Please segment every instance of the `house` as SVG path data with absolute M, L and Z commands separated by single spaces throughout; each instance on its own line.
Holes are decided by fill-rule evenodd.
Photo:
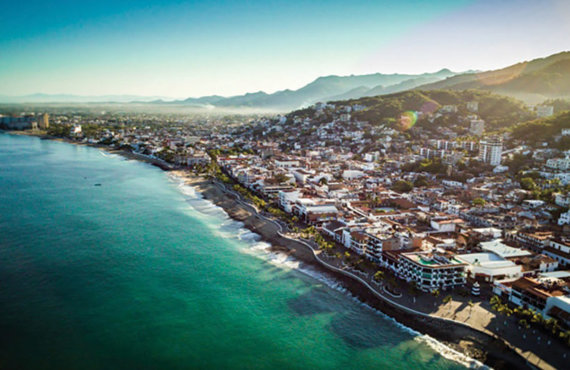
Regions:
M 567 239 L 558 238 L 556 239 L 550 240 L 549 245 L 544 248 L 543 253 L 549 256 L 558 261 L 562 265 L 566 267 L 570 267 L 570 241 Z
M 456 219 L 431 220 L 430 222 L 430 226 L 438 232 L 455 232 L 456 230 L 456 226 L 459 226 L 465 224 L 465 221 L 459 218 L 454 218 Z

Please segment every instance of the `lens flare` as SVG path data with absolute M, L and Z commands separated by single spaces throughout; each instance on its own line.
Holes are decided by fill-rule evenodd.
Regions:
M 400 116 L 399 126 L 402 131 L 406 131 L 413 127 L 415 124 L 417 120 L 417 113 L 414 111 L 405 111 L 407 112 L 403 112 Z

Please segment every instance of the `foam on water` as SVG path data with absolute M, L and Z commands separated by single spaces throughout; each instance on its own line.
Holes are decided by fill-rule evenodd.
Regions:
M 270 244 L 261 240 L 261 236 L 244 227 L 243 222 L 232 220 L 225 211 L 211 201 L 204 198 L 194 187 L 186 185 L 183 180 L 175 176 L 169 177 L 178 183 L 178 187 L 185 196 L 188 203 L 193 209 L 209 219 L 208 225 L 216 232 L 224 237 L 233 239 L 247 244 L 246 248 L 241 248 L 241 252 L 260 258 L 275 266 L 285 269 L 298 271 L 345 295 L 356 303 L 382 317 L 393 322 L 397 327 L 413 336 L 415 340 L 428 346 L 443 357 L 456 362 L 466 367 L 476 369 L 490 369 L 488 366 L 455 350 L 431 337 L 414 330 L 400 323 L 393 318 L 363 302 L 354 295 L 336 279 L 296 259 L 292 256 L 272 250 Z

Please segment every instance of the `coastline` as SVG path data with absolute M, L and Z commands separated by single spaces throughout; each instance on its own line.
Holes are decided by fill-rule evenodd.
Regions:
M 183 180 L 185 184 L 191 186 L 205 198 L 224 210 L 232 219 L 242 222 L 246 228 L 260 235 L 262 239 L 271 245 L 270 251 L 289 255 L 340 282 L 359 301 L 385 314 L 406 327 L 414 331 L 428 336 L 469 358 L 474 359 L 496 369 L 507 368 L 521 368 L 532 367 L 525 358 L 506 344 L 504 340 L 493 337 L 476 329 L 434 317 L 424 317 L 408 312 L 380 298 L 355 277 L 351 277 L 329 268 L 316 258 L 311 248 L 301 242 L 281 236 L 279 227 L 273 222 L 258 215 L 253 207 L 225 192 L 213 182 L 183 170 L 177 170 L 172 166 L 163 161 L 123 150 L 111 148 L 104 145 L 79 142 L 71 140 L 52 137 L 35 133 L 6 132 L 10 134 L 38 137 L 43 140 L 50 140 L 97 148 L 113 154 L 118 154 L 128 159 L 135 159 L 159 167 L 178 179 Z
M 379 298 L 361 282 L 334 270 L 321 263 L 307 246 L 300 242 L 279 235 L 279 227 L 273 223 L 257 215 L 252 207 L 244 204 L 225 192 L 210 180 L 181 171 L 170 171 L 171 175 L 192 187 L 206 199 L 223 209 L 230 218 L 243 223 L 244 227 L 261 236 L 262 240 L 270 244 L 270 251 L 288 255 L 326 275 L 331 276 L 350 292 L 356 299 L 372 308 L 381 312 L 407 328 L 419 333 L 427 335 L 429 340 L 435 340 L 443 344 L 452 350 L 495 369 L 525 368 L 530 366 L 526 360 L 505 344 L 503 340 L 492 337 L 475 329 L 430 317 L 422 317 L 404 311 Z

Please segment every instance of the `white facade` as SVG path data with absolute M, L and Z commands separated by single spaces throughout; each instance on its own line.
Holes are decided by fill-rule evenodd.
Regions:
M 561 214 L 558 220 L 558 224 L 559 226 L 568 225 L 570 224 L 570 211 L 568 211 L 566 212 Z
M 298 200 L 302 194 L 298 191 L 294 191 L 290 192 L 280 191 L 278 196 L 279 200 L 279 204 L 284 211 L 288 213 L 292 213 L 292 204 Z
M 497 166 L 501 164 L 501 157 L 503 149 L 503 143 L 501 138 L 494 138 L 486 140 L 480 142 L 479 151 L 479 158 L 482 162 L 487 163 L 493 166 Z
M 546 163 L 546 166 L 553 169 L 563 170 L 564 171 L 570 169 L 570 158 L 551 158 L 553 159 L 548 159 Z

